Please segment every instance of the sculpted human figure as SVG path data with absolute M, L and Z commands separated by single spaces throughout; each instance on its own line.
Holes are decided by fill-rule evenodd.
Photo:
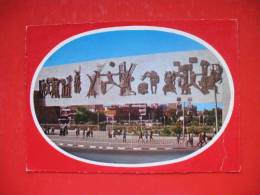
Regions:
M 201 65 L 202 72 L 202 76 L 206 77 L 207 75 L 208 77 L 208 68 L 210 65 L 210 63 L 209 62 L 205 60 L 201 60 L 200 67 Z
M 172 71 L 166 71 L 164 75 L 164 77 L 165 85 L 163 87 L 164 95 L 167 95 L 167 92 L 171 92 L 176 93 L 176 89 L 175 84 L 176 76 L 177 76 L 175 71 L 171 72 Z
M 191 91 L 189 83 L 189 73 L 192 69 L 192 64 L 187 64 L 179 66 L 178 75 L 179 76 L 181 80 L 179 80 L 179 83 L 178 83 L 181 88 L 181 94 L 186 94 L 184 95 L 191 94 Z
M 75 70 L 73 71 L 75 72 L 74 79 L 74 92 L 76 93 L 80 93 L 81 91 L 81 82 L 80 69 L 79 71 Z
M 132 90 L 131 86 L 131 82 L 135 81 L 134 80 L 134 77 L 132 75 L 134 70 L 136 66 L 136 64 L 131 64 L 131 65 L 128 71 L 126 69 L 119 73 L 120 79 L 120 96 L 136 95 L 136 92 Z
M 52 83 L 52 97 L 56 98 L 60 98 L 59 88 L 60 84 L 59 86 L 60 82 L 59 79 L 55 78 L 53 78 Z
M 95 74 L 91 76 L 87 74 L 88 77 L 90 81 L 90 84 L 89 89 L 87 95 L 88 97 L 93 96 L 94 96 L 95 99 L 97 94 L 95 87 L 95 83 L 96 85 L 97 80 L 100 76 L 100 72 L 99 71 L 95 71 Z
M 42 84 L 43 80 L 39 80 L 39 91 L 41 96 L 43 97 L 43 90 L 42 92 L 43 88 L 42 90 Z
M 145 80 L 147 77 L 150 78 L 150 82 L 151 92 L 152 94 L 156 94 L 157 90 L 157 84 L 159 83 L 160 79 L 158 74 L 156 73 L 158 72 L 152 71 L 148 72 L 150 71 L 146 72 L 145 72 L 141 79 L 141 80 Z
M 196 81 L 197 76 L 195 72 L 193 71 L 191 71 L 190 74 L 190 86 L 192 86 L 198 89 L 199 90 L 201 90 Z
M 55 79 L 53 76 L 52 78 L 48 78 L 49 80 L 50 90 L 50 94 L 53 99 L 56 95 L 56 92 Z
M 101 81 L 101 90 L 103 94 L 106 94 L 107 92 L 107 88 L 108 84 L 110 84 L 114 86 L 120 87 L 120 85 L 115 82 L 113 78 L 113 76 L 118 75 L 120 74 L 118 73 L 111 73 L 111 71 L 108 71 L 107 74 L 100 74 L 100 76 L 105 76 L 107 77 L 107 81 Z
M 215 82 L 219 82 L 222 83 L 222 78 L 223 68 L 218 64 L 214 64 L 211 66 L 213 66 L 216 72 L 215 78 Z
M 212 90 L 215 90 L 218 94 L 218 88 L 216 84 L 218 82 L 222 83 L 222 76 L 223 68 L 218 64 L 213 64 L 212 67 L 210 74 L 210 76 L 208 78 L 208 88 Z
M 201 80 L 198 82 L 201 90 L 203 94 L 208 94 L 209 92 L 208 81 L 209 83 L 208 78 L 208 69 L 209 65 L 210 65 L 208 61 L 204 60 L 201 60 L 200 66 L 201 66 L 202 73 L 201 74 Z
M 138 87 L 138 93 L 144 95 L 148 93 L 148 83 L 144 82 L 143 82 L 139 84 Z
M 46 81 L 46 95 L 50 94 L 51 96 L 51 78 L 47 78 Z
M 42 80 L 39 80 L 39 91 L 42 98 L 43 96 L 43 99 L 46 95 L 46 82 L 43 78 Z
M 67 97 L 71 98 L 72 97 L 71 94 L 72 80 L 72 76 L 70 75 L 66 78 L 67 82 L 65 88 L 65 97 Z
M 61 82 L 62 88 L 61 97 L 64 98 L 66 97 L 66 79 L 60 79 L 60 84 Z

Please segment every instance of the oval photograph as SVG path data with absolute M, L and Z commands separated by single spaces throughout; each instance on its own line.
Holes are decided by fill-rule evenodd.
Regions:
M 232 113 L 234 97 L 233 81 L 227 65 L 219 53 L 209 44 L 197 37 L 182 31 L 167 28 L 143 26 L 127 26 L 99 29 L 79 34 L 65 40 L 52 49 L 42 61 L 35 72 L 31 88 L 31 108 L 34 120 L 39 131 L 46 141 L 56 149 L 67 156 L 80 161 L 94 164 L 114 166 L 148 166 L 166 164 L 178 162 L 194 157 L 211 146 L 225 130 Z

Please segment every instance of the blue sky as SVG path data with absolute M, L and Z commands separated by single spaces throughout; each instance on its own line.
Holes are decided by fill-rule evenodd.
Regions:
M 200 103 L 194 104 L 197 106 L 197 110 L 200 111 L 202 111 L 206 109 L 209 110 L 211 110 L 215 108 L 215 103 L 213 102 L 211 103 Z M 223 108 L 223 104 L 222 103 L 218 103 L 218 108 Z
M 149 30 L 123 30 L 119 31 L 104 32 L 86 36 L 79 38 L 68 43 L 63 46 L 52 55 L 49 58 L 44 65 L 45 67 L 59 65 L 74 63 L 78 62 L 102 59 L 117 57 L 132 56 L 159 53 L 179 51 L 183 51 L 196 50 L 206 49 L 204 46 L 186 37 L 177 34 L 159 31 Z

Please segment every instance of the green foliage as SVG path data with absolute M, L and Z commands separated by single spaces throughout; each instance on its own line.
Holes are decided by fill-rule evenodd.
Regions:
M 191 121 L 190 125 L 193 126 L 199 126 L 199 122 L 195 120 L 194 120 L 192 121 Z
M 203 127 L 202 129 L 202 132 L 210 133 L 212 130 L 212 128 L 205 126 L 207 127 Z
M 162 135 L 169 136 L 173 133 L 172 132 L 170 128 L 169 127 L 165 127 L 162 132 Z
M 75 116 L 75 122 L 76 124 L 89 123 L 97 124 L 98 120 L 99 117 L 99 122 L 101 122 L 105 120 L 106 120 L 105 114 L 100 112 L 98 117 L 98 113 L 92 112 L 83 107 L 78 107 L 77 112 Z
M 74 119 L 75 119 L 75 123 L 77 124 L 81 123 L 85 123 L 88 122 L 89 116 L 88 117 L 88 112 L 85 108 L 81 107 L 80 106 L 77 110 L 77 112 Z
M 174 128 L 173 129 L 174 133 L 177 135 L 181 134 L 182 132 L 182 127 L 178 125 Z
M 205 121 L 206 125 L 212 126 L 215 125 L 215 109 L 211 109 L 213 110 L 204 110 L 203 114 L 205 115 Z M 219 109 L 218 107 L 217 111 L 218 117 L 218 121 L 223 121 L 222 120 L 222 109 Z M 218 122 L 220 123 L 222 122 Z

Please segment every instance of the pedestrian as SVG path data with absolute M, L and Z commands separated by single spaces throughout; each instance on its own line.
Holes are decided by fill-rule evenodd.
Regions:
M 112 134 L 110 128 L 108 131 L 108 138 L 112 138 Z
M 54 127 L 51 127 L 51 132 L 54 136 Z
M 143 137 L 143 133 L 141 129 L 140 131 L 138 141 L 139 143 L 140 140 L 144 141 Z
M 207 140 L 206 132 L 204 132 L 202 137 L 204 145 L 205 144 L 207 143 L 206 138 Z
M 148 132 L 149 131 L 145 130 L 145 142 L 148 142 Z
M 205 144 L 207 143 L 206 140 L 206 135 L 205 131 L 202 135 L 200 132 L 199 139 L 199 144 L 198 142 L 197 146 L 201 147 Z
M 150 133 L 150 141 L 154 140 L 153 139 L 153 130 L 151 130 Z
M 79 136 L 79 128 L 76 128 L 76 136 Z
M 85 137 L 86 131 L 84 128 L 83 131 L 82 136 Z
M 47 127 L 46 132 L 47 135 L 49 135 L 49 131 L 50 129 L 51 128 Z
M 93 137 L 93 129 L 90 129 L 90 135 L 92 139 Z
M 178 132 L 177 137 L 177 142 L 179 145 L 180 141 L 180 138 L 181 136 Z
M 125 129 L 123 132 L 123 142 L 126 142 L 126 135 L 127 133 Z
M 68 134 L 68 128 L 67 124 L 65 124 L 64 131 L 64 136 Z
M 47 134 L 46 129 L 47 128 L 42 127 L 43 130 L 45 134 Z
M 117 130 L 113 129 L 113 137 L 116 138 L 116 131 Z
M 87 138 L 90 137 L 90 128 L 88 127 L 86 132 L 86 136 Z
M 193 135 L 189 133 L 189 136 L 187 141 L 186 144 L 187 148 L 189 145 L 190 144 L 193 148 Z

